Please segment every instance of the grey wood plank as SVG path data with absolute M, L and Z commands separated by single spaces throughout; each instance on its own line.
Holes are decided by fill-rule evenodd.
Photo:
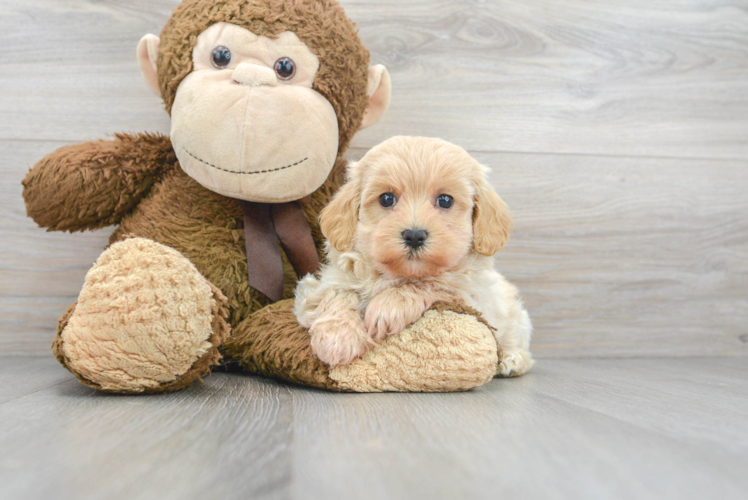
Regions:
M 348 13 L 361 24 L 362 36 L 376 58 L 392 68 L 395 92 L 390 113 L 382 129 L 365 132 L 357 139 L 369 147 L 383 131 L 385 136 L 400 134 L 438 136 L 459 142 L 471 150 L 727 158 L 744 159 L 748 156 L 748 91 L 744 84 L 748 75 L 748 4 L 740 0 L 687 2 L 634 0 L 623 3 L 610 0 L 591 2 L 583 0 L 411 1 L 388 0 L 383 2 L 349 2 Z
M 564 155 L 474 153 L 479 160 L 495 169 L 490 181 L 513 209 L 516 227 L 509 244 L 497 257 L 499 269 L 521 288 L 535 326 L 534 351 L 539 357 L 738 356 L 748 355 L 748 220 L 745 216 L 748 211 L 748 170 L 745 162 L 599 157 Z M 70 235 L 43 232 L 24 215 L 20 183 L 27 167 L 59 144 L 14 141 L 0 160 L 0 175 L 9 182 L 0 184 L 0 348 L 4 353 L 47 354 L 58 318 L 76 298 L 86 273 L 105 245 L 110 230 Z M 359 158 L 365 150 L 355 149 L 349 156 Z
M 58 384 L 70 381 L 70 373 L 57 363 L 51 362 L 52 358 L 41 360 L 37 357 L 21 356 L 10 357 L 3 355 L 0 359 L 2 366 L 0 370 L 0 404 L 28 395 L 45 388 L 51 387 Z
M 391 71 L 395 90 L 390 111 L 383 124 L 361 133 L 353 145 L 367 148 L 395 134 L 440 136 L 479 151 L 541 152 L 744 159 L 748 157 L 748 89 L 748 5 L 742 0 L 650 1 L 516 0 L 477 1 L 425 0 L 342 0 L 348 13 L 359 25 L 374 62 L 387 64 Z M 138 1 L 34 0 L 0 2 L 0 42 L 6 49 L 0 58 L 0 139 L 50 139 L 78 141 L 117 131 L 168 130 L 168 120 L 158 100 L 141 83 L 134 55 L 135 44 L 145 32 L 158 33 L 177 0 Z
M 0 353 L 48 354 L 58 319 L 68 306 L 75 301 L 82 285 L 85 274 L 105 247 L 112 229 L 82 233 L 74 235 L 46 232 L 27 217 L 22 195 L 21 181 L 30 167 L 46 154 L 65 144 L 57 142 L 15 141 L 0 141 L 3 153 L 0 157 L 0 226 Z
M 175 0 L 121 2 L 111 1 L 67 0 L 63 2 L 48 0 L 26 0 L 22 2 L 3 0 L 0 4 L 0 41 L 6 49 L 0 56 L 0 123 L 0 138 L 68 140 L 74 142 L 98 138 L 108 133 L 123 131 L 168 130 L 168 118 L 159 99 L 144 87 L 135 57 L 135 48 L 140 37 L 149 32 L 158 33 L 171 11 L 179 2 Z
M 746 434 L 748 408 L 725 410 L 726 400 L 712 401 L 714 413 L 722 413 L 732 426 L 721 430 L 720 445 L 680 434 L 676 428 L 662 431 L 671 423 L 709 426 L 711 414 L 692 413 L 689 399 L 679 399 L 662 415 L 656 388 L 668 390 L 668 383 L 654 380 L 639 392 L 646 405 L 636 406 L 607 390 L 609 366 L 594 360 L 589 367 L 586 360 L 567 361 L 547 360 L 527 376 L 516 380 L 496 380 L 471 393 L 440 395 L 389 394 L 374 398 L 354 394 L 333 399 L 307 392 L 295 393 L 296 435 L 294 459 L 299 470 L 293 493 L 318 498 L 382 498 L 407 499 L 456 498 L 682 498 L 716 497 L 743 498 L 748 490 L 748 480 L 743 473 L 748 462 L 745 443 L 723 445 Z M 577 404 L 580 393 L 607 410 Z M 624 372 L 631 360 L 611 360 L 609 364 Z M 711 359 L 703 365 L 719 373 L 718 360 Z M 598 379 L 602 387 L 589 388 L 584 380 Z M 661 419 L 661 425 L 643 425 L 644 415 L 650 422 Z M 676 371 L 683 376 L 691 367 L 682 364 Z M 721 376 L 721 383 L 731 385 L 734 379 Z M 657 378 L 660 370 L 652 368 L 647 375 Z M 696 397 L 711 398 L 694 388 Z M 625 391 L 626 383 L 612 384 Z M 329 481 L 331 470 L 339 480 Z M 671 360 L 662 360 L 662 366 L 668 366 Z
M 537 392 L 656 433 L 708 447 L 717 446 L 745 456 L 748 447 L 748 361 L 737 358 L 711 359 L 705 362 L 699 358 L 681 359 L 655 358 L 619 360 L 602 359 L 564 360 L 553 361 L 547 369 L 541 366 L 541 370 L 561 374 L 557 379 L 536 382 L 533 387 Z
M 29 386 L 28 394 L 0 404 L 0 498 L 45 498 L 243 498 L 383 498 L 402 499 L 481 498 L 657 499 L 744 498 L 748 492 L 748 397 L 748 366 L 742 358 L 718 358 L 698 360 L 543 360 L 524 378 L 494 381 L 472 392 L 457 394 L 337 394 L 288 386 L 256 377 L 214 373 L 205 383 L 178 394 L 140 397 L 105 396 L 79 385 L 74 379 L 40 390 Z M 23 364 L 28 371 L 45 372 L 56 362 L 49 358 L 28 358 Z M 0 357 L 0 387 L 17 374 L 18 366 Z
M 290 482 L 290 441 L 293 435 L 291 401 L 288 388 L 272 381 L 217 374 L 189 391 L 152 397 L 102 395 L 81 385 L 69 375 L 67 382 L 0 405 L 0 418 L 4 428 L 0 431 L 1 469 L 0 498 L 58 499 L 247 498 L 270 499 L 287 498 Z M 50 363 L 50 358 L 37 358 L 38 364 Z
M 560 357 L 593 356 L 745 356 L 747 352 L 748 293 L 748 199 L 744 194 L 748 179 L 745 162 L 719 162 L 700 160 L 616 158 L 563 155 L 508 155 L 476 154 L 477 159 L 494 168 L 490 181 L 513 210 L 516 226 L 512 239 L 497 259 L 499 269 L 520 286 L 536 330 L 534 349 L 538 355 Z

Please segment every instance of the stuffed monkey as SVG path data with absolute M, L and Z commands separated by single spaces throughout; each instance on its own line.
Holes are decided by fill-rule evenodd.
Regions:
M 317 216 L 344 180 L 345 151 L 355 131 L 378 122 L 390 102 L 390 78 L 383 65 L 369 67 L 369 55 L 350 20 L 335 0 L 185 0 L 173 13 L 159 37 L 146 35 L 136 49 L 145 83 L 162 98 L 171 117 L 171 137 L 154 134 L 117 134 L 115 138 L 64 147 L 43 158 L 22 181 L 28 214 L 43 228 L 71 232 L 117 225 L 109 244 L 87 275 L 79 297 L 60 320 L 52 352 L 83 384 L 106 392 L 129 393 L 167 392 L 185 388 L 220 364 L 305 385 L 343 391 L 441 391 L 470 389 L 492 378 L 501 352 L 479 314 L 455 304 L 439 304 L 402 334 L 384 342 L 350 365 L 328 368 L 312 354 L 308 332 L 297 325 L 291 299 L 297 279 L 318 268 L 323 242 Z

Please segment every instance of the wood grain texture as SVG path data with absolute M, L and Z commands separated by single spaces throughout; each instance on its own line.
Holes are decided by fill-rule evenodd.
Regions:
M 27 396 L 41 390 L 70 381 L 70 373 L 60 366 L 46 362 L 39 362 L 37 358 L 32 358 L 21 356 L 11 357 L 3 355 L 0 359 L 0 404 Z
M 516 226 L 510 243 L 497 257 L 498 268 L 521 289 L 536 329 L 532 348 L 539 357 L 724 356 L 748 356 L 748 223 L 747 170 L 741 162 L 664 159 L 641 159 L 563 155 L 476 153 L 476 159 L 493 168 L 491 182 L 513 210 Z M 76 298 L 86 273 L 105 245 L 108 231 L 72 235 L 45 233 L 24 216 L 18 184 L 3 185 L 14 208 L 1 216 L 0 236 L 15 243 L 0 248 L 0 344 L 5 353 L 47 353 L 57 319 Z M 12 149 L 19 156 L 39 154 L 40 148 L 57 146 L 17 142 Z M 4 178 L 22 175 L 15 166 L 8 166 Z M 353 150 L 350 157 L 359 158 L 365 151 Z
M 628 2 L 565 0 L 545 1 L 342 0 L 376 62 L 384 62 L 393 74 L 393 104 L 384 122 L 358 135 L 349 157 L 360 157 L 368 147 L 394 134 L 436 135 L 463 145 L 496 171 L 491 181 L 514 210 L 517 227 L 510 244 L 497 258 L 501 270 L 522 289 L 537 330 L 533 348 L 540 358 L 587 356 L 745 356 L 748 351 L 748 223 L 746 219 L 748 176 L 748 4 L 735 0 Z M 168 130 L 168 119 L 159 100 L 141 82 L 133 48 L 144 32 L 158 33 L 177 1 L 0 0 L 0 166 L 0 352 L 47 355 L 58 316 L 75 300 L 86 273 L 105 245 L 110 230 L 72 235 L 43 232 L 25 217 L 20 182 L 30 166 L 57 147 L 119 131 Z
M 661 1 L 509 0 L 342 0 L 342 4 L 357 23 L 374 61 L 389 66 L 395 91 L 391 108 L 383 124 L 360 134 L 353 145 L 367 148 L 395 134 L 440 136 L 473 150 L 665 156 L 748 159 L 748 4 L 742 0 Z M 80 141 L 119 131 L 168 130 L 168 121 L 161 105 L 140 80 L 133 49 L 144 32 L 158 33 L 177 0 L 135 1 L 48 0 L 0 1 L 0 41 L 5 49 L 0 57 L 0 138 Z
M 494 168 L 491 182 L 513 210 L 516 227 L 508 246 L 497 255 L 498 268 L 521 289 L 535 327 L 534 350 L 540 357 L 611 356 L 681 356 L 748 355 L 748 197 L 744 195 L 748 182 L 748 170 L 743 162 L 716 162 L 703 160 L 647 159 L 554 155 L 479 154 L 475 157 Z
M 748 366 L 740 359 L 676 360 L 545 360 L 524 378 L 494 381 L 472 392 L 457 394 L 335 394 L 287 386 L 266 379 L 217 373 L 204 383 L 182 393 L 148 397 L 103 395 L 84 387 L 65 373 L 51 358 L 0 358 L 0 498 L 38 499 L 141 498 L 404 499 L 505 498 L 642 499 L 743 499 L 748 493 Z M 49 381 L 5 401 L 5 385 L 23 370 L 45 375 Z
M 380 137 L 399 134 L 437 136 L 456 142 L 471 150 L 748 159 L 748 4 L 744 1 L 702 0 L 698 1 L 532 0 L 426 0 L 412 1 L 388 0 L 372 2 L 350 2 L 347 11 L 361 26 L 362 36 L 375 57 L 392 69 L 394 94 L 392 108 L 382 128 L 362 134 L 355 145 L 368 147 Z
M 58 147 L 120 131 L 169 131 L 168 119 L 159 100 L 142 85 L 134 55 L 135 44 L 145 32 L 158 33 L 178 0 L 0 0 L 0 321 L 0 353 L 32 356 L 0 356 L 0 498 L 247 498 L 270 499 L 611 498 L 744 499 L 748 494 L 748 328 L 748 3 L 738 0 L 660 1 L 342 0 L 376 62 L 389 66 L 395 94 L 384 122 L 358 135 L 349 156 L 359 158 L 368 147 L 396 134 L 439 136 L 462 145 L 494 170 L 491 182 L 513 209 L 517 226 L 509 245 L 496 260 L 501 271 L 521 288 L 536 328 L 534 350 L 541 362 L 526 378 L 494 381 L 471 393 L 350 395 L 323 393 L 250 376 L 215 374 L 187 392 L 149 398 L 107 396 L 83 387 L 48 354 L 57 319 L 77 295 L 86 273 L 105 245 L 110 230 L 71 235 L 43 232 L 25 216 L 20 181 L 33 163 Z
M 0 353 L 33 353 L 49 355 L 49 347 L 55 331 L 57 320 L 69 305 L 75 301 L 82 286 L 85 275 L 108 242 L 109 230 L 71 234 L 45 232 L 27 217 L 22 195 L 21 181 L 31 166 L 46 154 L 64 145 L 65 143 L 29 141 L 0 141 L 3 153 L 0 157 L 0 282 Z

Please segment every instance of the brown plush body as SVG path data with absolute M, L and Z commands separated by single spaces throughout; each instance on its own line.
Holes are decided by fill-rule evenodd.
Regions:
M 63 148 L 45 158 L 29 173 L 24 182 L 28 213 L 40 225 L 55 230 L 75 231 L 119 224 L 119 228 L 111 235 L 110 244 L 132 237 L 147 238 L 176 250 L 192 262 L 200 273 L 226 296 L 227 322 L 233 330 L 247 331 L 253 328 L 251 321 L 243 321 L 271 302 L 268 298 L 248 286 L 242 209 L 236 201 L 205 189 L 180 169 L 167 136 L 145 135 L 120 135 L 113 141 L 100 141 Z M 256 356 L 246 357 L 246 345 L 229 342 L 220 349 L 231 352 L 250 369 L 300 382 L 323 380 L 327 369 L 308 350 L 290 364 L 305 363 L 306 379 L 296 377 L 291 366 L 284 372 L 262 360 L 264 352 L 258 351 Z M 346 162 L 341 159 L 334 168 L 327 182 L 313 194 L 304 209 L 321 253 L 322 243 L 317 217 L 342 182 Z M 284 296 L 292 299 L 296 281 L 293 270 L 284 258 Z M 290 301 L 276 304 L 275 309 L 291 324 L 295 324 Z M 198 375 L 205 375 L 215 360 L 197 368 Z M 71 309 L 62 319 L 58 337 L 65 325 Z M 280 342 L 268 350 L 285 349 L 281 336 Z M 55 343 L 56 354 L 63 361 L 60 344 Z M 163 390 L 182 388 L 181 384 Z
M 65 147 L 44 158 L 29 173 L 23 183 L 28 213 L 39 225 L 53 230 L 76 231 L 118 225 L 109 247 L 89 273 L 78 301 L 61 319 L 53 349 L 57 358 L 85 384 L 110 392 L 165 392 L 184 388 L 208 372 L 223 358 L 236 362 L 242 369 L 317 387 L 340 390 L 465 390 L 491 379 L 500 353 L 488 326 L 476 320 L 477 314 L 453 304 L 431 310 L 427 331 L 414 324 L 411 333 L 384 343 L 356 362 L 333 373 L 311 353 L 308 333 L 297 325 L 290 299 L 275 303 L 249 285 L 243 214 L 239 201 L 208 190 L 182 170 L 169 137 L 149 134 L 121 135 L 110 141 L 98 141 Z M 274 0 L 261 2 L 188 0 L 178 7 L 164 31 L 158 54 L 158 84 L 170 112 L 180 83 L 191 71 L 191 55 L 198 34 L 218 21 L 232 23 L 265 37 L 292 30 L 321 60 L 313 89 L 330 102 L 338 118 L 338 158 L 324 183 L 311 194 L 303 209 L 319 254 L 323 243 L 317 216 L 343 182 L 346 161 L 340 156 L 372 107 L 371 71 L 367 85 L 368 53 L 358 39 L 353 25 L 334 1 L 299 2 Z M 297 276 L 284 256 L 284 298 L 292 298 Z

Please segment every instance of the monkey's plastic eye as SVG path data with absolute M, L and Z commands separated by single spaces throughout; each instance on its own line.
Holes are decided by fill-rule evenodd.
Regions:
M 380 195 L 379 200 L 380 205 L 385 208 L 389 208 L 393 207 L 396 203 L 397 199 L 393 193 L 387 192 Z
M 295 75 L 296 69 L 295 64 L 293 60 L 287 57 L 284 57 L 277 60 L 274 65 L 274 69 L 278 78 L 282 80 L 287 80 L 291 79 Z
M 213 49 L 211 56 L 211 61 L 214 67 L 218 69 L 223 69 L 229 66 L 231 62 L 232 56 L 231 51 L 227 47 L 223 46 L 218 46 Z
M 452 196 L 446 194 L 438 195 L 436 202 L 437 206 L 441 208 L 448 209 L 452 207 L 454 203 L 454 200 Z

